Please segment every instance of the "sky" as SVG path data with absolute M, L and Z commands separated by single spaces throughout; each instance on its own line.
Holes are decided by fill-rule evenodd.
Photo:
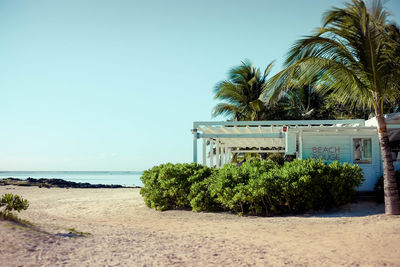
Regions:
M 286 53 L 296 39 L 309 34 L 320 25 L 323 12 L 334 6 L 343 7 L 343 1 L 329 0 L 285 0 L 243 1 L 133 0 L 35 0 L 0 0 L 0 171 L 17 171 L 72 170 L 81 171 L 144 170 L 165 162 L 192 162 L 192 138 L 191 130 L 193 121 L 210 121 L 212 108 L 218 103 L 213 97 L 213 89 L 216 83 L 227 78 L 228 71 L 246 59 L 262 69 L 275 60 L 272 75 L 280 70 Z M 392 0 L 385 5 L 393 14 L 392 20 L 400 24 L 400 1 Z M 213 120 L 225 120 L 221 116 Z

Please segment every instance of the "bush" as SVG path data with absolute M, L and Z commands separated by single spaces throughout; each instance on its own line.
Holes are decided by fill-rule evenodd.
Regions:
M 190 192 L 188 196 L 192 210 L 197 212 L 200 211 L 217 211 L 222 210 L 222 208 L 220 204 L 216 202 L 215 197 L 212 196 L 210 192 L 209 187 L 212 181 L 212 174 L 211 177 L 209 177 L 201 181 L 193 183 L 190 188 Z
M 360 185 L 363 180 L 362 170 L 358 165 L 333 163 L 327 165 L 319 159 L 296 160 L 286 163 L 282 166 L 271 160 L 261 160 L 255 160 L 244 162 L 240 167 L 227 164 L 220 169 L 214 169 L 196 164 L 168 164 L 157 166 L 143 173 L 142 180 L 145 186 L 140 190 L 147 206 L 161 210 L 191 207 L 193 211 L 213 211 L 222 209 L 241 214 L 248 213 L 256 215 L 263 215 L 293 213 L 297 213 L 312 209 L 326 209 L 338 206 L 351 201 L 355 193 L 355 188 Z
M 255 159 L 249 162 L 244 162 L 240 167 L 233 165 L 226 165 L 214 173 L 213 177 L 210 178 L 210 184 L 209 188 L 211 196 L 215 197 L 215 201 L 220 204 L 226 209 L 242 214 L 245 212 L 259 210 L 259 204 L 254 200 L 249 187 L 249 180 L 253 179 L 253 180 L 277 166 L 272 160 L 266 160 L 260 161 Z
M 340 164 L 336 161 L 329 165 L 329 171 L 328 175 L 330 178 L 325 189 L 328 193 L 331 198 L 329 199 L 325 199 L 324 205 L 325 206 L 321 208 L 327 208 L 339 206 L 349 202 L 352 200 L 356 192 L 356 187 L 360 186 L 363 181 L 365 181 L 363 173 L 362 168 L 357 165 L 346 163 Z
M 216 203 L 214 197 L 212 197 L 210 193 L 209 186 L 212 180 L 211 178 L 213 174 L 218 170 L 214 168 L 210 168 L 203 166 L 195 171 L 193 175 L 188 178 L 188 179 L 191 184 L 190 188 L 190 192 L 188 196 L 189 201 L 193 211 L 214 211 L 221 210 L 220 205 Z
M 283 165 L 285 161 L 285 160 L 284 156 L 280 153 L 279 152 L 276 152 L 269 154 L 267 158 L 280 165 Z
M 308 159 L 302 160 L 297 159 L 291 162 L 286 162 L 283 167 L 261 177 L 262 181 L 259 184 L 263 190 L 270 193 L 272 199 L 270 205 L 271 211 L 282 213 L 297 213 L 312 209 L 316 210 L 321 209 L 327 209 L 341 205 L 351 201 L 356 191 L 355 188 L 360 185 L 363 180 L 363 175 L 362 170 L 359 166 L 346 163 L 342 165 L 335 161 L 329 165 L 326 164 L 321 160 Z
M 384 184 L 383 177 L 384 176 L 380 177 L 375 185 L 374 190 L 375 195 L 376 199 L 377 202 L 382 203 L 384 202 Z M 398 192 L 400 192 L 400 170 L 396 170 L 398 171 L 395 171 L 395 175 L 397 186 Z M 399 196 L 400 198 L 400 195 Z
M 29 205 L 28 201 L 23 199 L 23 198 L 18 195 L 14 195 L 10 193 L 3 195 L 2 196 L 0 203 L 0 207 L 5 207 L 3 212 L 6 216 L 14 210 L 18 212 L 22 210 L 26 210 L 29 206 Z
M 212 169 L 195 163 L 187 164 L 173 164 L 169 163 L 158 166 L 156 166 L 151 169 L 144 172 L 141 178 L 144 185 L 144 187 L 139 191 L 144 198 L 146 205 L 157 210 L 164 210 L 176 208 L 186 208 L 190 207 L 190 201 L 189 197 L 191 185 L 193 184 L 200 183 L 205 179 L 211 175 Z

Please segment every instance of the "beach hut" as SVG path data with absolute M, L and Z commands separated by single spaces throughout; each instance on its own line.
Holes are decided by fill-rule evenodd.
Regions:
M 193 142 L 193 161 L 198 163 L 198 139 L 202 140 L 201 164 L 218 168 L 230 162 L 235 153 L 256 153 L 265 154 L 278 152 L 288 158 L 297 158 L 301 159 L 312 158 L 319 158 L 328 163 L 335 161 L 352 163 L 357 164 L 363 169 L 365 182 L 359 187 L 359 191 L 372 191 L 377 180 L 382 174 L 382 162 L 375 118 L 367 120 L 360 119 L 354 120 L 312 120 L 290 121 L 254 121 L 218 122 L 212 121 L 194 122 L 192 132 L 194 137 Z M 400 169 L 400 113 L 385 115 L 395 169 Z

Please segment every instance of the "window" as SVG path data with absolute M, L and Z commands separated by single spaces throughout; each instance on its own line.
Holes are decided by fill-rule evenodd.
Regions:
M 372 162 L 372 142 L 371 138 L 354 138 L 353 141 L 353 162 L 356 163 L 367 164 L 371 164 Z

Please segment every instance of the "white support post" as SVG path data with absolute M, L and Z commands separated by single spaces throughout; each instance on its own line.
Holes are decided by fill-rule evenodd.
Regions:
M 193 162 L 197 163 L 197 141 L 198 137 L 197 133 L 197 129 L 193 129 Z
M 221 147 L 221 168 L 225 163 L 225 147 Z
M 216 168 L 219 168 L 220 166 L 220 144 L 218 138 L 216 141 Z
M 299 158 L 302 159 L 303 159 L 303 132 L 301 129 L 299 132 Z
M 207 152 L 207 142 L 205 141 L 208 141 L 204 138 L 202 139 L 203 143 L 203 155 L 202 153 L 203 159 L 203 165 L 206 166 L 207 164 L 206 160 Z
M 227 151 L 228 153 L 228 148 L 226 147 L 224 147 L 224 164 L 228 163 L 227 162 L 228 156 Z
M 214 142 L 211 138 L 210 141 L 210 167 L 213 167 L 213 163 L 214 151 Z

